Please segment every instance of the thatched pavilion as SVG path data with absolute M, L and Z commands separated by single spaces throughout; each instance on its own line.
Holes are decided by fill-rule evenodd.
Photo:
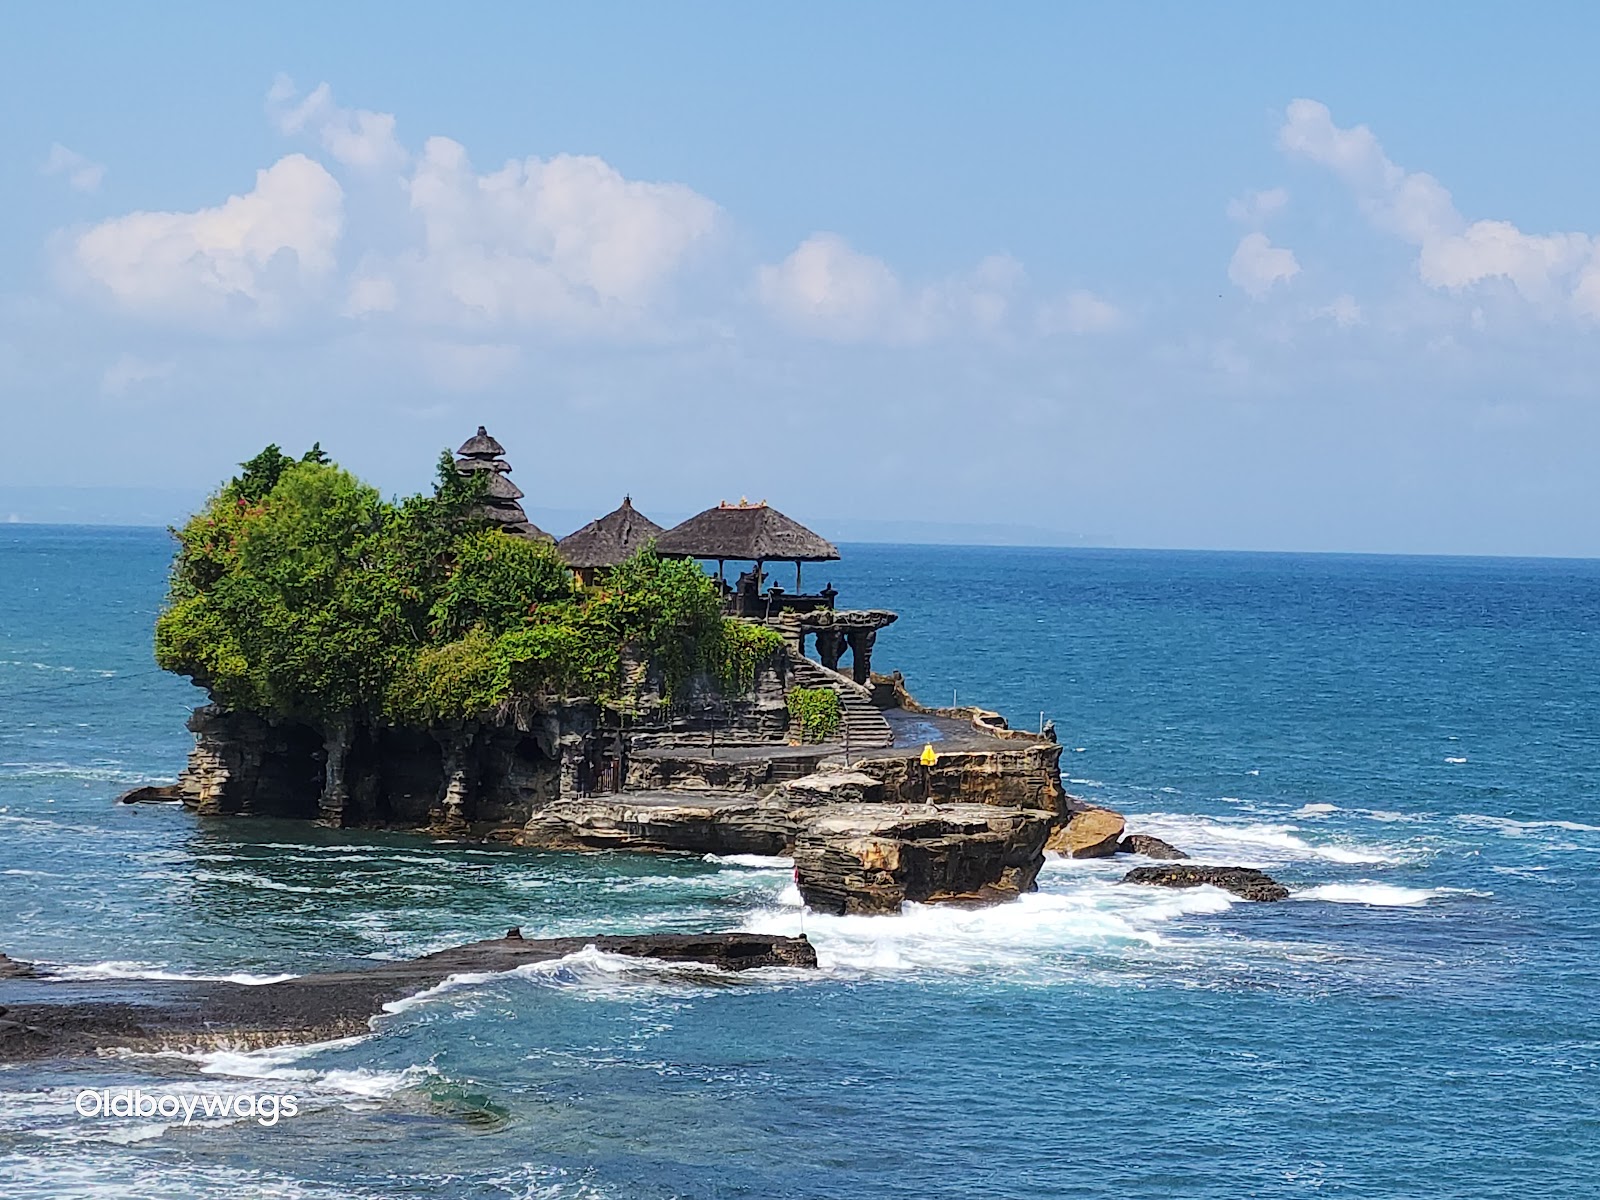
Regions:
M 718 562 L 718 578 L 722 580 L 726 561 L 753 562 L 753 570 L 741 575 L 729 604 L 737 614 L 755 616 L 786 610 L 803 610 L 832 606 L 833 592 L 831 587 L 814 596 L 803 595 L 801 564 L 840 559 L 836 546 L 764 502 L 752 503 L 741 500 L 737 505 L 724 502 L 689 519 L 659 536 L 656 550 L 664 555 Z M 793 562 L 795 566 L 795 592 L 787 593 L 775 585 L 763 594 L 764 565 L 769 562 Z
M 621 505 L 610 513 L 584 526 L 560 541 L 557 546 L 559 555 L 586 585 L 594 585 L 610 569 L 621 563 L 663 532 L 662 527 L 634 508 L 630 496 L 625 496 Z
M 482 515 L 507 533 L 530 540 L 554 543 L 555 538 L 530 522 L 518 501 L 525 495 L 508 477 L 512 467 L 503 459 L 504 449 L 480 424 L 475 435 L 462 444 L 457 453 L 456 468 L 460 473 L 488 472 L 489 480 Z

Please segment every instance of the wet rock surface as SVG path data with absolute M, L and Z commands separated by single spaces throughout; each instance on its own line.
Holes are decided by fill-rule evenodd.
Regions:
M 0 1013 L 0 1061 L 88 1055 L 107 1049 L 204 1049 L 224 1045 L 246 1048 L 322 1040 L 365 1033 L 384 1006 L 417 994 L 458 973 L 506 972 L 522 965 L 560 958 L 590 946 L 619 955 L 704 965 L 734 971 L 776 966 L 811 968 L 817 965 L 815 951 L 806 939 L 744 933 L 678 934 L 525 939 L 514 929 L 511 936 L 458 946 L 417 959 L 348 971 L 321 973 L 270 984 L 125 979 L 88 981 L 52 980 L 46 972 L 6 981 Z
M 1260 870 L 1238 867 L 1197 865 L 1193 866 L 1156 866 L 1134 868 L 1123 877 L 1123 882 L 1179 888 L 1216 886 L 1244 899 L 1255 901 L 1280 901 L 1288 898 L 1289 890 Z
M 898 913 L 904 901 L 985 903 L 1009 899 L 1034 888 L 1053 814 L 1040 810 L 1010 810 L 983 804 L 933 805 L 852 804 L 828 807 L 812 814 L 797 836 L 794 852 L 797 885 L 808 908 L 838 914 Z
M 1189 858 L 1188 854 L 1159 838 L 1145 834 L 1133 834 L 1123 837 L 1116 847 L 1116 852 L 1135 854 L 1154 859 L 1185 860 Z

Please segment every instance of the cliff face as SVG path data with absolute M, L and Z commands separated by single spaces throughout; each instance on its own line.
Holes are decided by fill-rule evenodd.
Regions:
M 738 696 L 722 696 L 705 680 L 696 680 L 669 704 L 654 681 L 642 678 L 625 715 L 579 698 L 501 712 L 492 720 L 424 729 L 351 723 L 337 760 L 343 792 L 333 806 L 326 803 L 330 730 L 295 721 L 274 721 L 209 705 L 196 710 L 187 723 L 197 740 L 178 782 L 184 803 L 202 815 L 254 815 L 312 819 L 345 826 L 386 826 L 505 836 L 522 827 L 532 814 L 559 798 L 613 790 L 627 783 L 629 748 L 660 743 L 742 745 L 781 743 L 788 725 L 782 659 L 759 670 L 751 689 Z
M 981 804 L 1014 809 L 1042 810 L 1062 817 L 1067 812 L 1068 798 L 1061 784 L 1058 762 L 1063 748 L 1056 744 L 1034 740 L 995 740 L 991 748 L 940 752 L 934 766 L 925 769 L 915 757 L 905 755 L 864 758 L 855 767 L 881 780 L 891 800 L 906 803 L 920 802 Z

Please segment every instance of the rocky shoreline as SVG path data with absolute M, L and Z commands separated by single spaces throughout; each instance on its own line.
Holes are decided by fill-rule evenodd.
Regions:
M 816 968 L 816 952 L 805 938 L 741 933 L 618 935 L 525 940 L 515 928 L 505 937 L 457 946 L 416 959 L 351 970 L 313 974 L 269 984 L 125 979 L 86 982 L 53 978 L 47 969 L 0 956 L 0 1062 L 86 1056 L 108 1051 L 208 1050 L 316 1042 L 367 1033 L 384 1008 L 440 984 L 453 975 L 505 972 L 531 963 L 548 962 L 591 947 L 614 954 L 735 971 L 772 967 Z

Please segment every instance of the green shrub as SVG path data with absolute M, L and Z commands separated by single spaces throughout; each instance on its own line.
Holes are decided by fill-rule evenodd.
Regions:
M 792 719 L 798 722 L 802 741 L 810 743 L 826 742 L 838 734 L 842 719 L 842 711 L 839 695 L 830 688 L 793 688 L 787 694 L 787 703 Z

